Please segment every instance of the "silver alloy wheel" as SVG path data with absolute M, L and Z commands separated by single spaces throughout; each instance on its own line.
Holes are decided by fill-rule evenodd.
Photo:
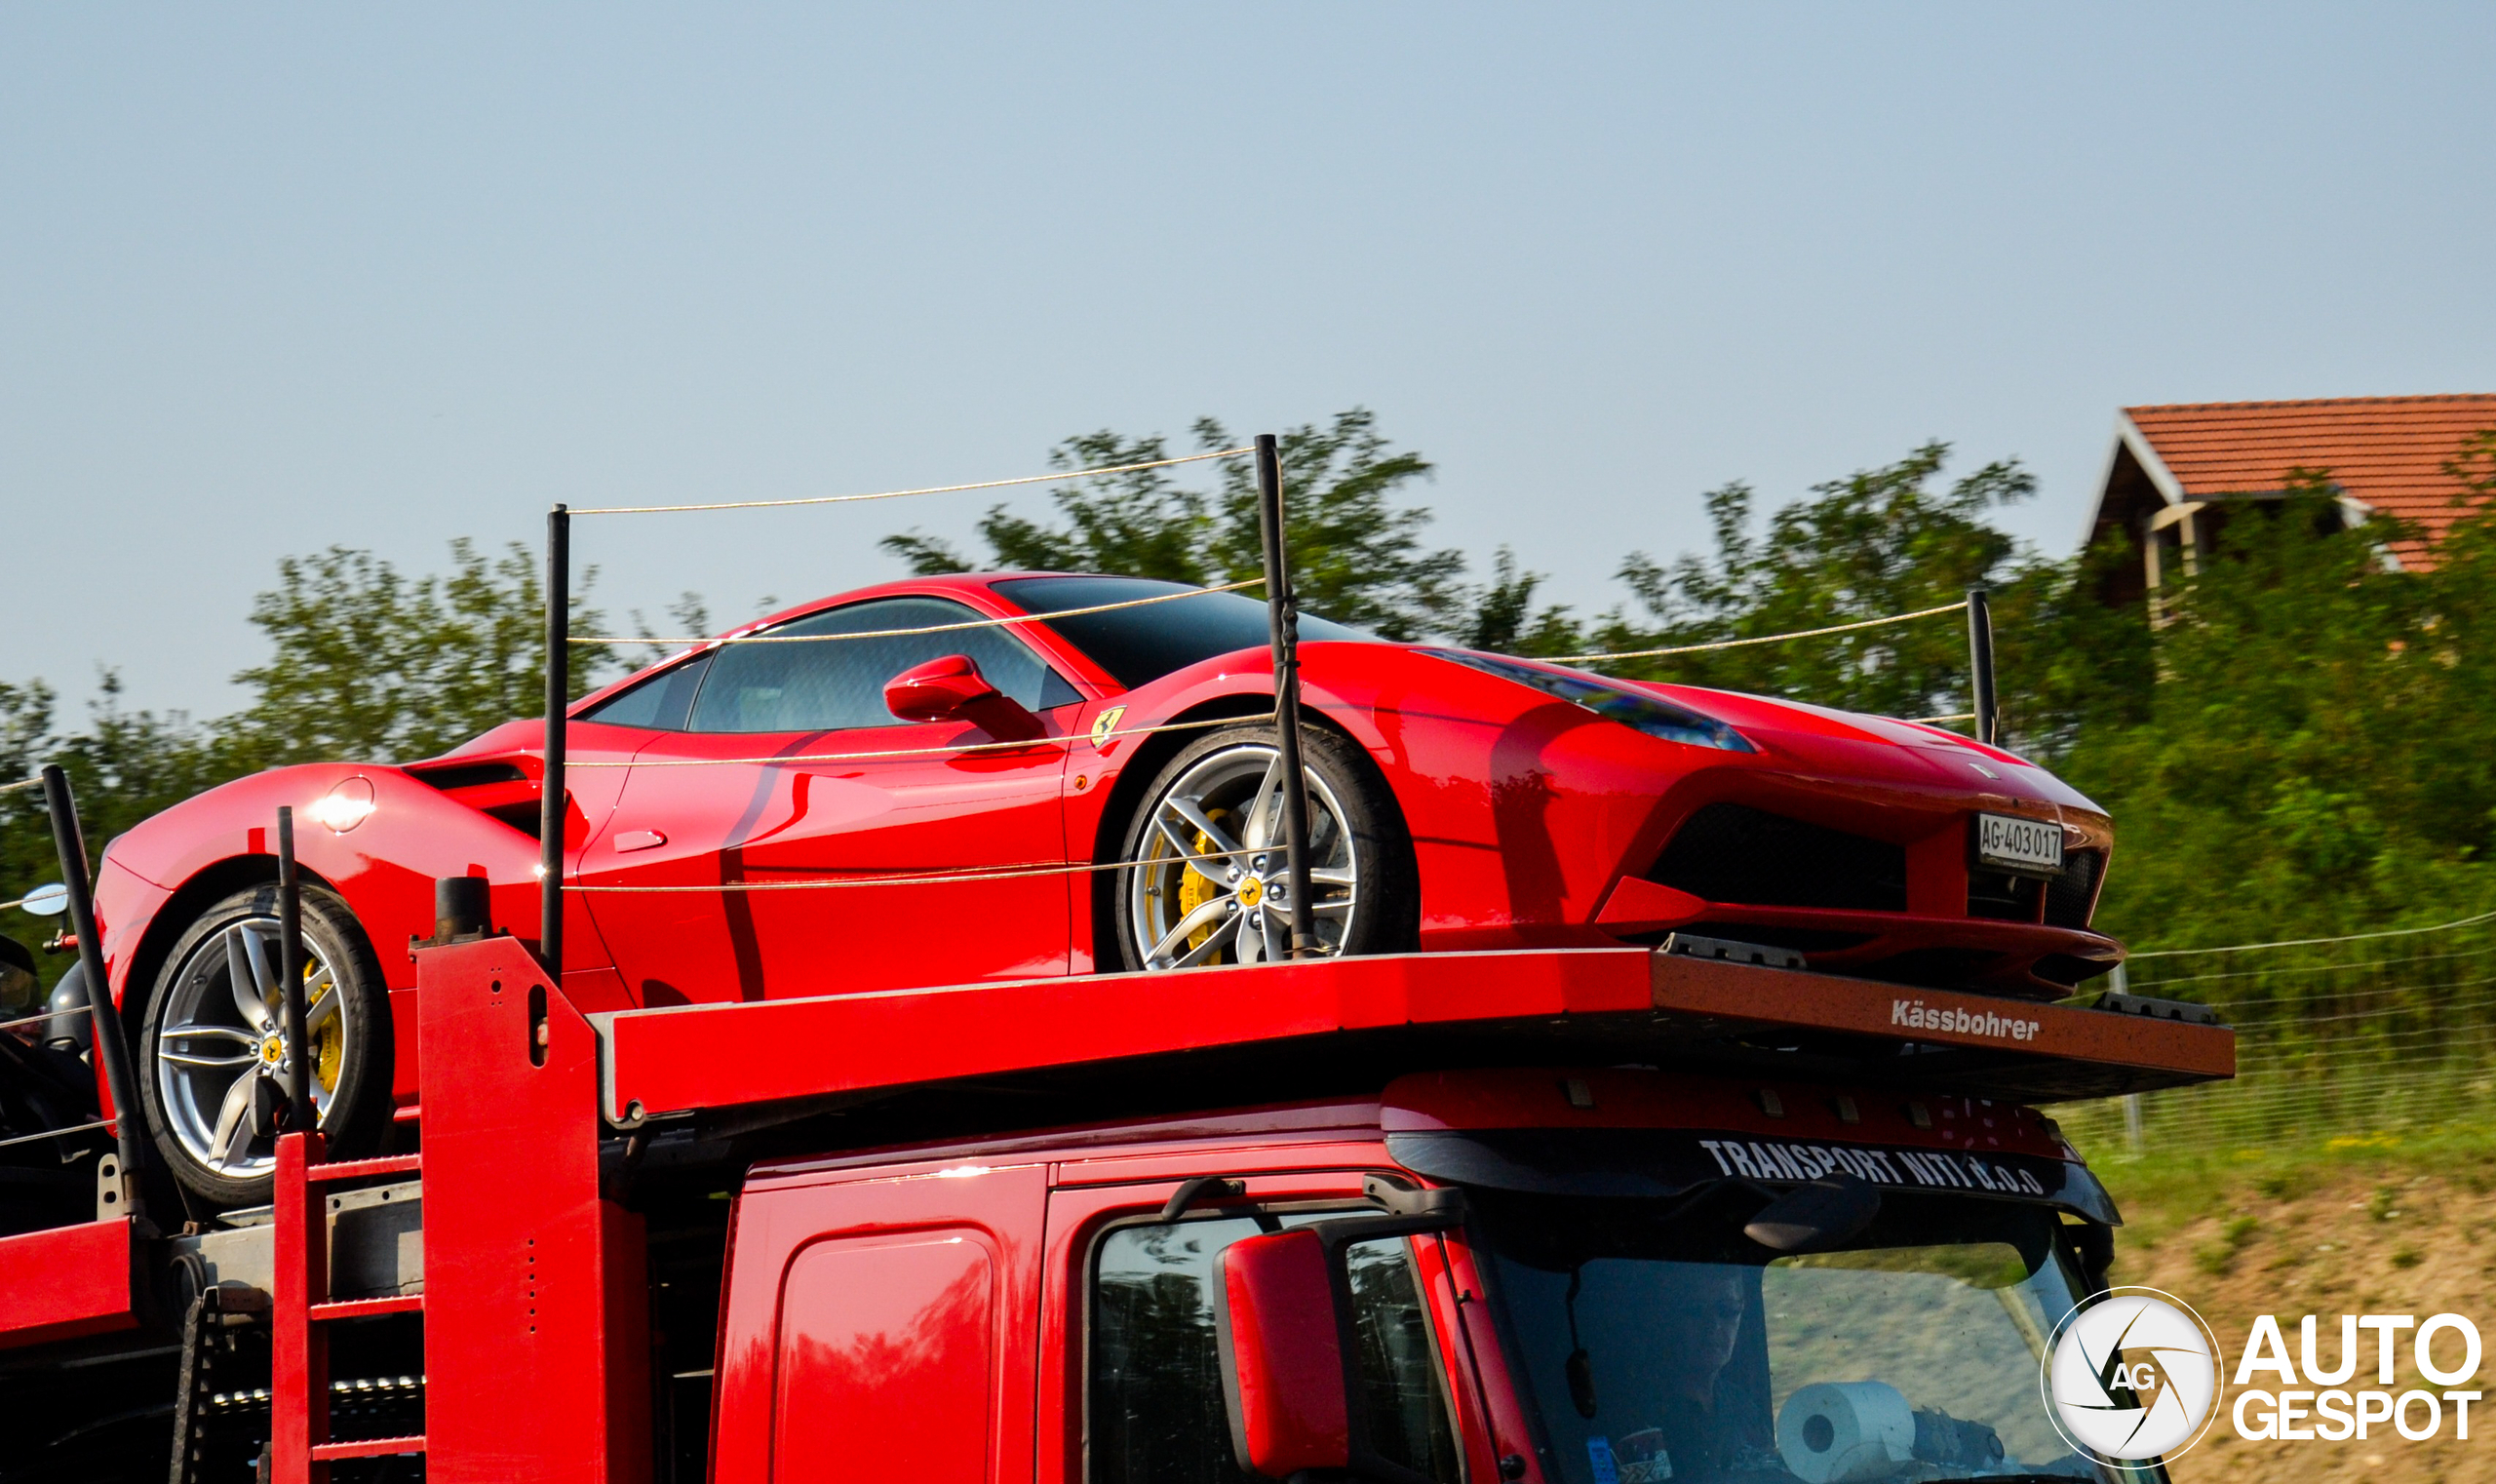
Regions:
M 1221 962 L 1248 963 L 1290 957 L 1289 883 L 1283 843 L 1279 754 L 1272 744 L 1244 743 L 1213 752 L 1194 763 L 1148 805 L 1151 814 L 1125 879 L 1129 932 L 1145 967 L 1156 970 Z M 1309 852 L 1314 932 L 1322 952 L 1333 954 L 1349 938 L 1360 904 L 1358 864 L 1340 801 L 1319 772 L 1303 764 L 1311 816 Z
M 197 944 L 171 986 L 157 1043 L 154 1072 L 158 1096 L 171 1130 L 186 1154 L 204 1168 L 230 1179 L 252 1179 L 274 1168 L 274 1136 L 253 1127 L 254 1099 L 283 1090 L 291 1064 L 278 991 L 279 923 L 273 916 L 237 919 Z M 304 938 L 308 1032 L 315 1057 L 309 1088 L 320 1122 L 327 1123 L 348 1038 L 360 1033 L 335 987 L 335 972 L 320 946 L 307 931 Z

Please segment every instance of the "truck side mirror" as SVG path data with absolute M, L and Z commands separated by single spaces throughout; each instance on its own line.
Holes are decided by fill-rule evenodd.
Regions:
M 955 654 L 928 661 L 890 679 L 882 690 L 887 710 L 901 720 L 922 722 L 968 721 L 1000 740 L 1023 740 L 1040 737 L 1045 730 L 1035 714 L 996 689 L 967 655 Z
M 1346 1375 L 1330 1253 L 1318 1232 L 1306 1229 L 1243 1238 L 1224 1250 L 1214 1290 L 1215 1327 L 1234 1452 L 1245 1468 L 1268 1478 L 1283 1479 L 1306 1469 L 1346 1470 L 1350 1464 Z

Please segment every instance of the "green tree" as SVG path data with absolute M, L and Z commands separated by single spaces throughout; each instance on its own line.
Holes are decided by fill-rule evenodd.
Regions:
M 1521 568 L 1511 548 L 1503 545 L 1495 552 L 1491 580 L 1474 590 L 1468 620 L 1454 637 L 1462 646 L 1487 651 L 1530 656 L 1556 657 L 1582 653 L 1588 646 L 1580 623 L 1571 617 L 1572 608 L 1562 604 L 1536 608 L 1535 598 L 1548 576 Z
M 1305 609 L 1394 639 L 1411 639 L 1448 632 L 1463 624 L 1467 599 L 1461 552 L 1424 546 L 1427 510 L 1397 503 L 1403 488 L 1429 475 L 1432 466 L 1417 453 L 1395 450 L 1377 430 L 1375 413 L 1356 407 L 1323 425 L 1306 423 L 1278 436 L 1292 575 Z M 1043 524 L 994 505 L 978 525 L 990 553 L 976 561 L 916 530 L 886 537 L 882 544 L 922 573 L 978 569 L 1098 571 L 1196 583 L 1241 582 L 1263 574 L 1262 540 L 1253 462 L 1245 457 L 1220 461 L 1211 489 L 1192 483 L 1194 465 L 1092 476 L 1052 491 L 1061 524 Z M 1171 456 L 1161 435 L 1133 438 L 1105 430 L 1069 439 L 1051 453 L 1051 467 L 1072 471 L 1156 461 Z M 1226 426 L 1208 416 L 1191 428 L 1198 452 L 1236 446 Z
M 2496 702 L 2496 528 L 2483 509 L 2447 531 L 2432 571 L 2397 571 L 2382 560 L 2384 545 L 2418 533 L 2380 517 L 2345 532 L 2327 474 L 2297 470 L 2285 498 L 2233 509 L 2218 547 L 2169 589 L 2171 617 L 2156 634 L 2157 679 L 2136 723 L 2086 727 L 2066 762 L 2067 773 L 2118 817 L 2120 865 L 2110 875 L 2103 920 L 2143 947 L 2339 934 L 2438 920 L 2495 906 L 2496 765 L 2471 742 Z
M 2059 627 L 2075 576 L 2071 567 L 2025 551 L 1987 517 L 2035 493 L 2035 479 L 2014 460 L 1992 462 L 1944 485 L 1949 446 L 1931 441 L 1897 461 L 1814 487 L 1813 496 L 1757 521 L 1753 488 L 1735 482 L 1704 496 L 1714 551 L 1662 561 L 1633 551 L 1618 572 L 1644 611 L 1640 617 L 1613 609 L 1586 636 L 1588 648 L 1616 652 L 1707 644 L 1831 627 L 1956 604 L 1972 585 L 1993 590 L 2001 674 L 2020 675 L 2035 624 L 2049 620 Z M 1785 696 L 1883 715 L 1916 718 L 1964 714 L 1971 705 L 1968 640 L 1962 619 L 1938 617 L 1817 638 L 1601 664 L 1612 673 Z M 2037 713 L 2015 688 L 2004 708 L 2007 722 L 2042 733 L 2057 718 Z
M 93 870 L 108 840 L 154 813 L 234 775 L 211 732 L 181 715 L 126 710 L 118 674 L 107 670 L 99 678 L 98 695 L 89 703 L 86 728 L 66 735 L 55 731 L 55 693 L 41 681 L 0 687 L 0 781 L 28 779 L 46 762 L 59 762 L 70 777 Z M 34 885 L 59 879 L 60 873 L 42 792 L 25 788 L 0 796 L 0 900 L 13 900 Z M 49 937 L 61 924 L 13 911 L 0 915 L 0 931 L 30 943 Z M 37 958 L 43 981 L 55 982 L 72 960 L 66 955 Z
M 490 558 L 465 538 L 450 542 L 451 571 L 411 578 L 368 551 L 341 548 L 279 562 L 279 585 L 255 599 L 251 618 L 271 643 L 270 658 L 235 677 L 255 692 L 251 704 L 216 729 L 236 762 L 260 766 L 324 758 L 410 759 L 438 753 L 503 721 L 537 714 L 543 697 L 543 589 L 535 556 L 517 542 Z M 618 660 L 604 646 L 574 646 L 571 691 L 584 695 Z M 578 594 L 572 599 L 571 633 L 586 636 L 599 632 L 604 618 Z M 596 578 L 593 567 L 576 584 L 585 593 Z

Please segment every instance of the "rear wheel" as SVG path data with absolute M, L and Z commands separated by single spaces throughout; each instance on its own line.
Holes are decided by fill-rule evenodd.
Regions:
M 222 1208 L 262 1203 L 270 1197 L 276 1142 L 266 1113 L 280 1102 L 293 1053 L 283 1035 L 281 986 L 292 971 L 306 986 L 311 1099 L 332 1156 L 354 1157 L 376 1151 L 389 1123 L 393 1052 L 387 997 L 377 961 L 345 902 L 324 889 L 302 890 L 303 961 L 291 967 L 281 963 L 276 888 L 266 886 L 235 893 L 204 912 L 176 941 L 146 1008 L 138 1071 L 150 1134 L 167 1170 L 189 1191 Z
M 1274 729 L 1251 724 L 1218 730 L 1184 749 L 1155 776 L 1126 833 L 1120 859 L 1134 868 L 1116 877 L 1118 959 L 1130 970 L 1263 961 L 1290 957 L 1291 908 L 1282 825 L 1282 776 Z M 1303 767 L 1310 817 L 1308 841 L 1314 934 L 1324 955 L 1394 952 L 1411 947 L 1419 911 L 1411 850 L 1395 801 L 1355 745 L 1330 732 L 1311 727 L 1304 733 Z

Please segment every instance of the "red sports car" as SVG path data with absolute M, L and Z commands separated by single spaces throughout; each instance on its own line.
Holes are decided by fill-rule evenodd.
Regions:
M 1279 951 L 1284 896 L 1265 605 L 1253 599 L 1119 576 L 993 574 L 914 579 L 827 599 L 761 620 L 588 696 L 571 710 L 567 863 L 566 993 L 587 1009 L 821 995 L 1084 972 L 1253 962 Z M 1746 695 L 1611 680 L 1549 664 L 1375 639 L 1311 617 L 1302 625 L 1315 927 L 1328 950 L 1352 953 L 1655 942 L 1673 932 L 1800 952 L 1811 967 L 1906 983 L 2051 997 L 2114 966 L 2123 950 L 2087 927 L 2112 841 L 2107 816 L 2045 770 L 1946 730 Z M 299 813 L 318 1101 L 336 1146 L 370 1149 L 412 1093 L 410 940 L 431 934 L 437 877 L 486 878 L 495 922 L 528 934 L 536 923 L 541 723 L 518 720 L 425 762 L 297 765 L 236 781 L 159 815 L 112 842 L 98 886 L 111 985 L 136 1035 L 149 1127 L 176 1176 L 212 1201 L 256 1199 L 272 1157 L 253 1105 L 286 1058 L 275 1017 L 274 808 Z

